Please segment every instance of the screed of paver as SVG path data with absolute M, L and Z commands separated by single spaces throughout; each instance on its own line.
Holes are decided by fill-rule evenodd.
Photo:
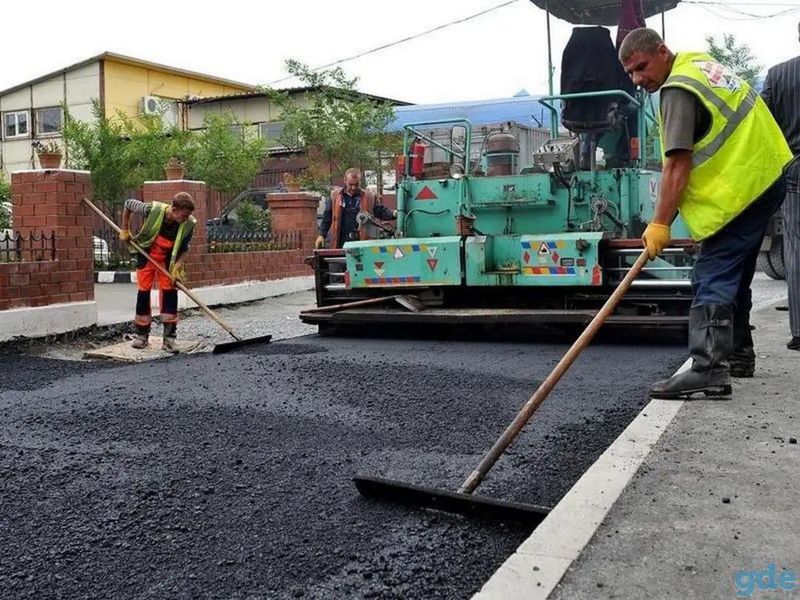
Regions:
M 15 598 L 359 598 L 464 598 L 472 595 L 530 533 L 516 526 L 471 520 L 365 500 L 359 497 L 350 479 L 359 472 L 455 490 L 567 348 L 563 345 L 311 338 L 269 344 L 228 355 L 178 356 L 170 360 L 78 371 L 60 370 L 33 384 L 0 393 L 0 587 Z M 481 495 L 553 506 L 640 410 L 651 379 L 673 371 L 681 360 L 682 348 L 596 345 L 589 347 L 479 489 Z M 35 357 L 24 368 L 39 369 Z

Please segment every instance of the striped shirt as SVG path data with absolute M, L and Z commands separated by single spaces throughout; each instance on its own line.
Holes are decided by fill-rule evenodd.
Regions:
M 763 87 L 762 97 L 782 130 L 792 151 L 795 156 L 800 155 L 800 56 L 769 68 Z
M 124 208 L 132 213 L 141 215 L 145 218 L 152 208 L 152 203 L 148 203 L 142 202 L 136 199 L 127 199 L 124 204 Z M 176 221 L 168 222 L 165 218 L 158 234 L 169 240 L 174 242 L 177 237 L 178 230 L 180 224 Z M 178 251 L 178 257 L 182 256 L 189 249 L 194 230 L 192 229 L 184 238 Z M 147 262 L 141 255 L 138 259 L 142 266 Z

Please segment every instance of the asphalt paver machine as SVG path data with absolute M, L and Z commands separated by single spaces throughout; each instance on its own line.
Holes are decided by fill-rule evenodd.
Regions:
M 655 102 L 645 91 L 635 89 L 619 64 L 609 30 L 598 25 L 617 24 L 621 3 L 604 0 L 531 0 L 547 12 L 550 95 L 537 99 L 550 115 L 549 139 L 525 156 L 515 135 L 499 130 L 486 137 L 477 150 L 473 147 L 474 126 L 466 118 L 405 125 L 402 176 L 397 186 L 398 217 L 392 238 L 347 242 L 343 249 L 314 251 L 317 307 L 301 313 L 302 321 L 328 327 L 394 323 L 520 324 L 587 324 L 633 264 L 643 248 L 640 237 L 652 215 L 659 190 L 660 163 Z M 648 263 L 606 325 L 684 328 L 691 301 L 690 273 L 695 249 L 679 217 L 672 229 L 675 239 L 659 258 Z M 571 23 L 592 26 L 575 28 L 561 59 L 561 93 L 553 94 L 550 13 Z M 646 17 L 673 8 L 679 0 L 642 0 Z M 433 130 L 449 132 L 445 137 L 429 133 Z

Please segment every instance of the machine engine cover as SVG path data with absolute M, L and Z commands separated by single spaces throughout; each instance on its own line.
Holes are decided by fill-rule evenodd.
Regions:
M 598 249 L 603 232 L 581 232 L 577 233 L 564 233 L 521 235 L 476 236 L 468 238 L 465 243 L 467 286 L 600 286 L 603 282 Z
M 344 247 L 350 288 L 386 288 L 460 285 L 462 271 L 460 254 L 461 238 L 457 236 L 423 238 L 357 241 L 347 242 Z

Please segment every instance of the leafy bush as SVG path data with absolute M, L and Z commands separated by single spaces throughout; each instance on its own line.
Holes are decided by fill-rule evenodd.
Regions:
M 11 201 L 11 186 L 9 181 L 5 177 L 2 171 L 0 171 L 0 230 L 11 228 L 12 218 L 10 203 Z
M 251 200 L 248 199 L 241 202 L 236 208 L 236 212 L 238 228 L 244 231 L 251 232 L 269 232 L 271 229 L 271 216 L 268 209 L 264 209 L 258 206 Z

